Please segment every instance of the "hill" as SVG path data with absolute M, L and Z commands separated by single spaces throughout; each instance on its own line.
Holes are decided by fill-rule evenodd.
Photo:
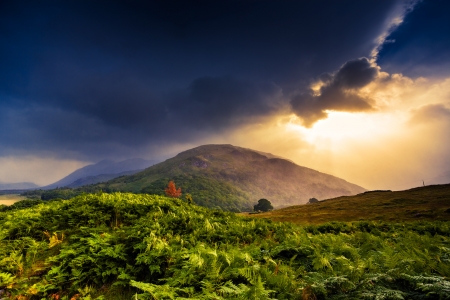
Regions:
M 204 145 L 180 153 L 172 158 L 148 168 L 141 172 L 128 176 L 120 177 L 95 186 L 104 191 L 122 191 L 138 193 L 162 194 L 169 180 L 174 180 L 177 186 L 182 188 L 182 192 L 192 194 L 195 202 L 203 206 L 221 208 L 233 211 L 252 210 L 254 204 L 261 198 L 269 199 L 275 208 L 297 204 L 305 203 L 312 197 L 323 199 L 344 195 L 351 195 L 363 192 L 363 188 L 339 178 L 297 165 L 290 161 L 271 154 L 230 145 Z M 94 187 L 86 187 L 86 191 L 91 192 Z
M 95 164 L 88 165 L 75 171 L 58 181 L 42 188 L 43 189 L 53 189 L 59 187 L 76 187 L 88 184 L 93 184 L 111 179 L 122 175 L 136 173 L 154 164 L 154 161 L 137 158 L 117 162 L 110 160 L 103 160 Z
M 403 191 L 369 191 L 353 196 L 347 196 L 339 197 L 305 205 L 294 206 L 259 214 L 250 215 L 250 216 L 260 218 L 267 218 L 276 221 L 286 221 L 294 223 L 308 224 L 312 223 L 314 224 L 332 221 L 382 220 L 389 221 L 442 220 L 450 221 L 450 184 L 436 185 L 421 187 Z
M 0 182 L 0 190 L 21 190 L 30 189 L 39 188 L 39 186 L 31 182 L 27 182 L 11 183 L 4 183 Z
M 139 299 L 256 299 L 260 300 L 281 299 L 449 299 L 450 278 L 450 222 L 419 222 L 400 224 L 377 222 L 332 223 L 315 226 L 300 226 L 261 219 L 242 218 L 230 213 L 188 204 L 184 201 L 160 196 L 116 193 L 81 195 L 71 200 L 59 200 L 47 202 L 26 200 L 9 207 L 0 208 L 0 296 L 4 299 L 104 299 L 112 300 Z

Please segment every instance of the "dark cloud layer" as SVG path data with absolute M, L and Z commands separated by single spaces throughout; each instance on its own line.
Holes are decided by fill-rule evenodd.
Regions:
M 281 89 L 273 83 L 256 83 L 241 81 L 231 77 L 222 77 L 218 78 L 204 77 L 195 80 L 184 93 L 175 98 L 170 104 L 169 109 L 171 120 L 177 123 L 182 120 L 196 130 L 211 130 L 215 131 L 225 128 L 229 128 L 247 123 L 251 118 L 268 115 L 278 110 L 282 93 Z
M 54 149 L 66 155 L 88 151 L 102 155 L 108 155 L 103 151 L 119 152 L 120 145 L 126 145 L 131 148 L 142 147 L 148 144 L 149 140 L 155 143 L 167 143 L 168 141 L 189 142 L 195 139 L 229 130 L 275 112 L 281 108 L 282 89 L 272 83 L 256 83 L 227 77 L 205 77 L 196 79 L 186 88 L 155 96 L 144 83 L 136 80 L 115 79 L 117 84 L 112 85 L 90 78 L 54 90 L 55 95 L 48 98 L 44 97 L 35 103 L 27 104 L 17 99 L 15 105 L 4 106 L 0 113 L 0 138 L 3 142 L 0 146 L 0 152 L 12 155 L 17 149 L 8 149 L 8 145 L 15 145 L 19 148 L 32 149 L 37 152 L 44 152 L 49 149 Z M 54 99 L 67 99 L 59 104 Z M 115 89 L 109 90 L 110 85 Z
M 310 89 L 292 97 L 290 102 L 295 113 L 303 119 L 305 126 L 309 127 L 318 120 L 326 118 L 327 116 L 326 110 L 345 111 L 355 112 L 360 111 L 366 111 L 372 109 L 369 99 L 363 98 L 357 94 L 358 90 L 376 79 L 379 71 L 377 67 L 372 65 L 367 58 L 362 58 L 346 62 L 335 74 L 322 74 L 319 78 L 322 85 L 318 92 Z
M 107 155 L 114 156 L 122 148 L 136 149 L 149 144 L 191 141 L 221 133 L 252 121 L 275 114 L 289 104 L 286 97 L 322 73 L 338 69 L 342 62 L 349 61 L 335 74 L 325 74 L 320 77 L 324 84 L 319 97 L 306 90 L 290 99 L 293 110 L 309 124 L 326 116 L 326 109 L 357 111 L 372 109 L 370 102 L 354 93 L 373 79 L 378 72 L 366 59 L 352 60 L 356 57 L 367 56 L 376 44 L 375 40 L 385 29 L 386 20 L 402 0 L 331 1 L 42 1 L 1 1 L 0 6 L 0 137 L 0 156 L 8 153 L 41 151 L 53 153 L 75 153 L 88 159 L 97 159 Z

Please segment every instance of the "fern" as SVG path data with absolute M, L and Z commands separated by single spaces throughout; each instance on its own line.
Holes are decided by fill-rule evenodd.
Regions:
M 179 293 L 189 292 L 189 289 L 174 288 L 166 284 L 164 285 L 157 285 L 148 283 L 144 283 L 131 280 L 130 285 L 139 289 L 146 293 L 138 295 L 139 300 L 140 299 L 184 299 L 184 297 L 179 297 Z
M 395 290 L 383 287 L 377 287 L 371 291 L 365 291 L 359 294 L 358 295 L 360 299 L 387 300 L 405 300 L 405 297 L 403 297 L 407 294 L 403 292 L 398 290 Z
M 16 277 L 9 273 L 0 272 L 0 288 L 4 288 L 11 287 L 12 283 L 14 282 Z
M 415 276 L 411 276 L 403 273 L 400 277 L 406 280 L 418 289 L 424 292 L 426 292 L 427 296 L 436 296 L 440 299 L 450 299 L 450 282 L 443 277 L 435 276 L 421 276 L 423 275 Z
M 379 222 L 331 223 L 302 227 L 286 223 L 278 223 L 265 220 L 243 218 L 227 212 L 212 210 L 159 196 L 112 193 L 82 195 L 70 200 L 61 200 L 0 212 L 0 290 L 7 288 L 12 298 L 27 295 L 39 299 L 92 299 L 103 296 L 112 300 L 116 294 L 128 299 L 133 295 L 138 299 L 335 299 L 448 299 L 450 270 L 450 226 L 448 222 L 421 222 L 397 224 Z

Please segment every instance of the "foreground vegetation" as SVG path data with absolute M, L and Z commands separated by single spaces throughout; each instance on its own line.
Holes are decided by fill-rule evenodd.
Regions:
M 392 224 L 380 222 L 326 223 L 321 225 L 301 226 L 262 219 L 243 218 L 231 213 L 190 205 L 180 200 L 160 196 L 100 193 L 79 196 L 73 199 L 53 201 L 26 208 L 20 207 L 0 213 L 0 298 L 21 299 L 266 299 L 450 299 L 450 222 L 418 222 L 402 224 Z

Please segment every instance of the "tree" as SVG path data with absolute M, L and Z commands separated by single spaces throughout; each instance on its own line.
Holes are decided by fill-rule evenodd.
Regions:
M 170 197 L 177 198 L 181 196 L 181 188 L 176 189 L 175 184 L 173 181 L 169 181 L 167 188 L 165 190 L 166 195 Z
M 310 198 L 308 204 L 310 204 L 315 203 L 320 201 L 315 198 Z
M 270 201 L 266 199 L 260 199 L 259 201 L 258 199 L 258 204 L 254 206 L 254 211 L 262 211 L 264 212 L 269 211 L 273 209 L 273 206 L 272 206 Z

